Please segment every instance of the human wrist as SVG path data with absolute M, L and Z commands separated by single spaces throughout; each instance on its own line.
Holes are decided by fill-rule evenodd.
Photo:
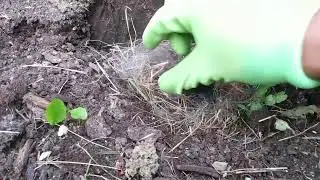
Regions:
M 302 63 L 303 69 L 306 75 L 316 80 L 320 80 L 320 8 L 314 15 L 311 20 L 309 25 L 306 31 L 303 43 L 302 58 Z

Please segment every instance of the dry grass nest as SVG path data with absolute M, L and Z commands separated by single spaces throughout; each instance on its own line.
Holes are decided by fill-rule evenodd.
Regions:
M 117 93 L 135 99 L 144 104 L 144 107 L 150 108 L 151 117 L 154 117 L 154 126 L 161 126 L 165 125 L 169 127 L 173 133 L 180 131 L 194 131 L 199 129 L 204 130 L 215 128 L 222 130 L 227 128 L 237 120 L 237 112 L 232 103 L 241 96 L 243 97 L 243 93 L 238 85 L 223 85 L 218 88 L 213 87 L 211 92 L 204 94 L 194 93 L 190 95 L 174 96 L 165 93 L 159 90 L 157 82 L 158 77 L 165 71 L 177 63 L 178 56 L 170 49 L 169 43 L 163 43 L 153 50 L 145 49 L 141 41 L 137 41 L 129 47 L 123 47 L 119 45 L 113 45 L 107 55 L 103 55 L 102 61 L 110 68 L 104 72 L 112 85 L 112 89 Z M 109 70 L 113 71 L 115 75 L 106 75 Z

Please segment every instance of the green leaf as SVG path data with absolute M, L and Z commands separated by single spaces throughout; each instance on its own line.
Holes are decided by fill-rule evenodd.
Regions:
M 262 109 L 263 109 L 263 105 L 259 102 L 252 102 L 249 104 L 250 110 L 251 111 L 258 111 Z
M 268 106 L 272 106 L 276 104 L 276 101 L 273 95 L 268 95 L 270 96 L 267 96 L 265 100 L 265 104 Z
M 255 93 L 255 97 L 257 98 L 261 98 L 265 97 L 265 96 L 269 90 L 272 86 L 266 85 L 262 86 L 260 86 L 258 87 L 256 92 Z
M 73 109 L 69 111 L 71 115 L 72 118 L 78 120 L 86 120 L 88 116 L 87 110 L 86 109 L 82 107 L 78 107 L 78 108 Z
M 295 108 L 290 110 L 284 111 L 281 112 L 281 115 L 291 119 L 307 119 L 307 115 L 309 114 L 313 114 L 318 113 L 318 107 L 314 105 L 310 105 L 308 106 L 303 106 Z
M 46 119 L 50 125 L 57 125 L 65 120 L 67 116 L 67 109 L 63 101 L 57 98 L 54 98 L 49 104 L 46 109 L 45 114 Z
M 275 100 L 277 104 L 283 102 L 287 100 L 288 96 L 284 91 L 280 91 L 282 92 L 277 93 L 274 95 L 275 99 Z
M 281 92 L 271 95 L 268 95 L 265 100 L 265 104 L 268 106 L 272 106 L 276 104 L 280 103 L 286 100 L 287 100 L 288 96 L 285 92 L 281 91 Z

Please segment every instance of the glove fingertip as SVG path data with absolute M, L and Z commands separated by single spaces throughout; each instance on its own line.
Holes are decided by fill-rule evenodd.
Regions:
M 158 82 L 160 90 L 166 92 L 170 94 L 179 95 L 181 95 L 183 90 L 181 86 L 177 85 L 168 72 L 165 73 L 159 77 Z
M 160 43 L 162 39 L 159 36 L 150 34 L 149 32 L 145 32 L 143 35 L 142 41 L 143 39 L 143 45 L 147 48 L 152 49 L 158 46 Z
M 169 38 L 171 43 L 171 46 L 178 55 L 182 55 L 184 56 L 190 53 L 191 49 L 191 45 L 192 39 L 189 35 L 185 34 L 182 34 L 174 33 L 175 34 L 171 34 Z

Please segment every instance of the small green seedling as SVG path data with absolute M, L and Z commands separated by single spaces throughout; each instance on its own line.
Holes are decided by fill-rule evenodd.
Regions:
M 81 107 L 69 110 L 65 105 L 63 101 L 57 98 L 54 98 L 49 104 L 46 109 L 45 114 L 46 119 L 50 125 L 57 125 L 60 123 L 65 121 L 67 117 L 68 113 L 70 113 L 71 118 L 77 120 L 86 120 L 88 116 L 87 111 L 85 108 Z
M 249 103 L 245 104 L 239 104 L 238 107 L 245 111 L 248 114 L 246 115 L 250 115 L 252 112 L 261 110 L 265 107 L 271 107 L 276 105 L 287 100 L 288 96 L 284 91 L 279 92 L 274 94 L 271 94 L 267 95 L 268 92 L 271 87 L 272 86 L 262 86 L 264 87 L 259 87 L 256 92 L 254 97 Z
M 67 109 L 64 103 L 64 102 L 59 99 L 56 98 L 52 100 L 47 107 L 45 113 L 46 119 L 50 125 L 56 125 L 62 122 L 66 119 L 67 115 Z
M 78 107 L 78 108 L 73 109 L 69 111 L 72 118 L 75 119 L 82 120 L 86 120 L 88 115 L 86 109 L 82 107 Z

